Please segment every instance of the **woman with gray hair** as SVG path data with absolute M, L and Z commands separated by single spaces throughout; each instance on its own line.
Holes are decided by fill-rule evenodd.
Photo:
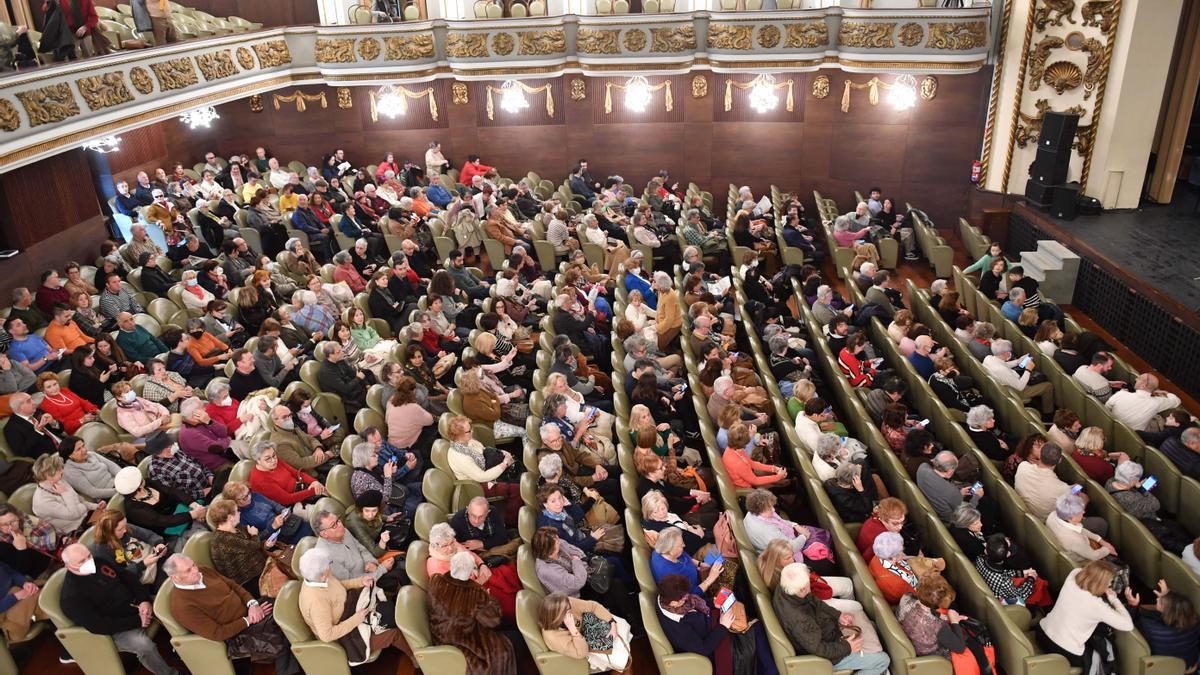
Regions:
M 353 472 L 350 478 L 350 488 L 352 497 L 356 500 L 368 491 L 379 491 L 383 498 L 385 516 L 404 512 L 404 504 L 407 497 L 407 489 L 402 485 L 394 482 L 399 463 L 390 458 L 380 466 L 379 451 L 373 443 L 362 442 L 353 446 L 351 453 Z
M 1048 515 L 1046 522 L 1048 528 L 1063 549 L 1068 558 L 1075 563 L 1084 563 L 1117 555 L 1115 546 L 1098 535 L 1083 527 L 1085 505 L 1083 499 L 1077 495 L 1069 492 L 1057 498 L 1054 511 Z
M 696 556 L 704 546 L 716 543 L 712 532 L 696 525 L 689 524 L 676 514 L 670 512 L 668 501 L 659 490 L 649 490 L 641 499 L 642 522 L 641 523 L 647 542 L 652 545 L 657 542 L 658 534 L 665 530 L 674 528 L 679 530 L 683 537 L 685 552 L 690 556 Z
M 562 455 L 556 452 L 550 452 L 542 455 L 538 462 L 538 489 L 550 483 L 558 486 L 569 502 L 564 509 L 575 522 L 592 522 L 603 525 L 614 525 L 621 522 L 621 517 L 615 508 L 605 502 L 601 494 L 593 487 L 582 487 L 563 472 Z
M 1116 465 L 1114 477 L 1105 483 L 1105 488 L 1125 511 L 1138 520 L 1148 529 L 1165 549 L 1179 556 L 1194 539 L 1176 520 L 1161 517 L 1159 512 L 1161 507 L 1160 501 L 1151 493 L 1155 484 L 1148 478 L 1143 479 L 1143 466 L 1136 462 L 1125 460 Z
M 937 558 L 927 558 L 923 556 L 907 556 L 904 551 L 904 539 L 899 533 L 887 531 L 878 535 L 871 546 L 874 556 L 870 561 L 868 567 L 877 585 L 890 605 L 896 605 L 904 595 L 915 591 L 922 576 L 931 572 L 941 572 L 945 567 L 944 559 Z
M 309 276 L 318 274 L 321 266 L 312 254 L 299 238 L 289 238 L 285 244 L 285 250 L 284 269 L 291 278 L 298 282 L 302 282 Z
M 846 522 L 864 522 L 871 517 L 873 506 L 871 498 L 865 487 L 862 475 L 862 465 L 846 461 L 838 465 L 831 478 L 825 480 L 824 486 L 840 518 Z
M 949 524 L 950 533 L 968 560 L 974 561 L 985 552 L 985 538 L 983 534 L 982 516 L 978 510 L 969 504 L 965 503 L 957 507 L 952 514 Z
M 428 588 L 428 602 L 430 614 L 430 631 L 435 642 L 461 649 L 467 661 L 467 673 L 474 675 L 517 675 L 517 651 L 524 651 L 524 640 L 517 631 L 503 631 L 499 629 L 503 617 L 499 602 L 478 584 L 479 568 L 473 555 L 468 552 L 459 552 L 451 560 L 449 573 L 430 578 Z
M 703 597 L 708 591 L 722 576 L 724 565 L 721 561 L 711 565 L 698 566 L 695 560 L 685 554 L 682 531 L 674 527 L 664 529 L 658 535 L 650 561 L 651 571 L 656 584 L 669 575 L 680 575 L 692 584 L 692 592 Z
M 354 666 L 366 662 L 372 653 L 389 646 L 396 647 L 412 658 L 412 654 L 402 634 L 395 626 L 394 613 L 389 611 L 373 611 L 373 603 L 358 609 L 359 598 L 362 592 L 370 593 L 375 579 L 369 576 L 339 580 L 332 575 L 329 554 L 314 547 L 300 557 L 297 565 L 303 581 L 298 598 L 299 609 L 304 620 L 317 639 L 326 642 L 338 642 L 345 650 L 349 665 Z M 383 629 L 376 633 L 375 625 Z

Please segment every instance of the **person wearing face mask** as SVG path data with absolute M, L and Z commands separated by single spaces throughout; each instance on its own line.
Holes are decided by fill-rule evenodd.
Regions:
M 147 222 L 159 225 L 167 236 L 171 235 L 177 226 L 182 230 L 187 229 L 184 223 L 183 215 L 167 197 L 161 189 L 155 189 L 152 193 L 153 203 L 145 209 L 144 216 Z
M 320 441 L 296 426 L 291 408 L 280 404 L 273 409 L 270 416 L 274 429 L 269 439 L 275 447 L 279 460 L 298 471 L 318 475 L 322 482 L 328 474 L 338 455 L 337 451 L 324 449 Z
M 119 426 L 137 439 L 142 439 L 155 431 L 173 429 L 179 427 L 180 419 L 178 414 L 173 414 L 161 405 L 137 396 L 129 382 L 122 381 L 112 386 L 112 394 L 117 403 L 117 417 Z

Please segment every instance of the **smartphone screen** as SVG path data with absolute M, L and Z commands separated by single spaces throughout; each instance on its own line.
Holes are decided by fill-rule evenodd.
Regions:
M 728 612 L 736 601 L 736 597 L 733 591 L 727 588 L 722 588 L 715 599 L 715 604 L 720 607 L 722 612 Z
M 977 492 L 982 489 L 983 485 L 982 482 L 977 481 L 972 485 L 971 489 L 973 492 Z
M 1071 491 L 1071 495 L 1076 495 L 1080 493 L 1083 489 L 1082 485 L 1077 484 L 1072 486 Z
M 924 427 L 927 426 L 930 422 L 930 420 L 931 419 L 927 418 L 922 420 L 918 423 L 920 427 Z
M 1153 489 L 1157 484 L 1157 478 L 1153 476 L 1149 476 L 1142 482 L 1142 487 L 1145 491 L 1149 491 Z
M 336 424 L 329 428 L 331 432 L 332 431 L 337 431 L 341 426 L 340 422 L 339 424 Z
M 705 557 L 704 562 L 709 565 L 713 565 L 719 562 L 723 562 L 724 559 L 721 553 L 715 548 L 713 547 Z
M 280 533 L 279 531 L 276 531 L 267 538 L 266 543 L 268 546 L 274 544 L 278 540 Z
M 1025 355 L 1019 362 L 1019 367 L 1023 368 L 1027 368 L 1032 359 L 1031 355 Z

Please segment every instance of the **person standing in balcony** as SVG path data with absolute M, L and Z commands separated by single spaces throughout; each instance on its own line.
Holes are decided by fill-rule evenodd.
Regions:
M 155 47 L 168 43 L 178 42 L 178 36 L 172 21 L 172 10 L 168 0 L 131 0 L 131 6 L 135 20 L 140 31 L 146 31 L 142 27 L 142 22 L 138 19 L 139 5 L 149 18 L 150 29 L 153 33 Z

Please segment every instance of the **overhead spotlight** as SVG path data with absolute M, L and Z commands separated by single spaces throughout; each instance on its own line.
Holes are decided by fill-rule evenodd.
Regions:
M 890 91 L 889 98 L 892 104 L 897 110 L 902 111 L 910 109 L 915 106 L 917 98 L 917 80 L 911 75 L 906 73 L 897 77 Z
M 106 154 L 119 151 L 122 138 L 111 134 L 105 137 L 93 140 L 83 144 L 82 149 L 89 150 L 102 154 Z
M 500 88 L 501 94 L 501 99 L 500 104 L 502 109 L 509 113 L 515 113 L 528 107 L 529 105 L 524 92 L 520 84 L 516 81 L 511 79 L 504 82 Z
M 627 108 L 636 112 L 644 112 L 648 106 L 651 100 L 651 91 L 647 79 L 643 76 L 638 75 L 633 77 L 627 82 L 625 92 L 625 104 Z
M 377 112 L 390 118 L 394 118 L 406 113 L 407 105 L 404 99 L 404 95 L 396 85 L 389 84 L 385 84 L 378 90 L 375 104 Z
M 774 109 L 778 102 L 778 97 L 776 93 L 776 82 L 772 75 L 764 73 L 759 75 L 753 80 L 748 102 L 758 113 L 762 114 Z
M 209 106 L 190 111 L 180 116 L 179 120 L 188 125 L 192 130 L 201 127 L 209 128 L 212 122 L 220 117 L 213 106 Z

